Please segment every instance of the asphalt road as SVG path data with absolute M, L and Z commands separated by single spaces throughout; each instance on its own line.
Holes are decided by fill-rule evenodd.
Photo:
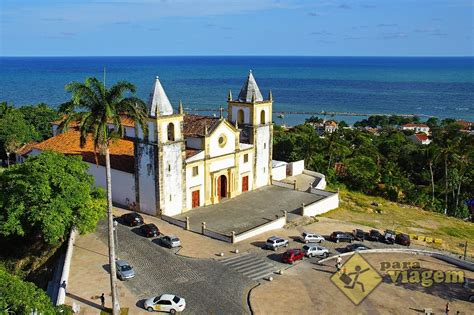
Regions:
M 131 228 L 118 224 L 119 257 L 130 262 L 136 271 L 136 277 L 124 283 L 137 297 L 137 306 L 142 307 L 145 299 L 165 293 L 170 293 L 185 298 L 187 306 L 183 314 L 250 314 L 247 303 L 247 291 L 257 283 L 221 263 L 211 259 L 196 259 L 183 257 L 175 254 L 176 250 L 172 250 L 162 247 L 154 240 L 148 239 L 138 234 L 136 228 Z M 100 222 L 97 233 L 106 242 L 106 222 Z

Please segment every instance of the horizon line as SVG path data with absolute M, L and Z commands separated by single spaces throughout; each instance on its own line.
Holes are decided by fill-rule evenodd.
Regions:
M 60 58 L 74 58 L 83 57 L 87 58 L 100 57 L 308 57 L 306 58 L 315 57 L 322 57 L 329 58 L 333 57 L 360 58 L 474 58 L 474 55 L 401 55 L 397 56 L 393 55 L 264 55 L 266 54 L 258 55 L 206 55 L 201 55 L 10 55 L 0 56 L 0 58 L 53 58 L 51 57 Z

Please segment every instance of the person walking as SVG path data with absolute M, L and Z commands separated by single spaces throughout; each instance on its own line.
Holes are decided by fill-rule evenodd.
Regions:
M 103 292 L 101 296 L 100 297 L 102 310 L 103 309 L 105 308 L 105 296 Z
M 336 261 L 336 272 L 338 272 L 339 273 L 341 269 L 342 263 L 342 259 L 339 255 Z
M 447 302 L 445 308 L 445 314 L 448 315 L 449 315 L 449 310 L 450 312 L 449 305 L 451 303 Z

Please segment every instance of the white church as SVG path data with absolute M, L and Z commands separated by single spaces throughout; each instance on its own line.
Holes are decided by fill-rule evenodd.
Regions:
M 174 216 L 199 207 L 218 203 L 225 198 L 232 198 L 243 193 L 271 184 L 273 127 L 272 122 L 272 95 L 270 90 L 265 100 L 251 72 L 235 100 L 229 90 L 228 99 L 227 119 L 221 113 L 219 117 L 211 117 L 185 114 L 181 102 L 176 114 L 157 76 L 148 103 L 148 123 L 149 132 L 146 138 L 138 127 L 131 121 L 124 119 L 125 135 L 122 139 L 117 140 L 110 146 L 110 155 L 112 171 L 112 196 L 114 203 L 132 208 L 148 214 Z M 36 155 L 48 149 L 70 155 L 80 155 L 84 161 L 90 164 L 89 173 L 94 176 L 96 185 L 105 187 L 105 163 L 101 156 L 97 163 L 90 140 L 84 148 L 80 148 L 78 127 L 73 127 L 63 133 L 57 133 L 58 123 L 53 123 L 54 136 L 40 143 L 25 145 L 18 153 L 19 163 L 28 155 Z

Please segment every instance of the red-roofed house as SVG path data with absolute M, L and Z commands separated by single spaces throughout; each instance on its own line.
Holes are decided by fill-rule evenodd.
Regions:
M 418 133 L 423 132 L 421 133 L 429 134 L 430 129 L 426 124 L 414 123 L 407 123 L 409 124 L 402 125 L 401 128 L 403 130 L 411 130 L 415 132 L 416 133 Z
M 417 133 L 407 137 L 415 143 L 418 144 L 427 145 L 431 142 L 427 135 L 424 133 Z

